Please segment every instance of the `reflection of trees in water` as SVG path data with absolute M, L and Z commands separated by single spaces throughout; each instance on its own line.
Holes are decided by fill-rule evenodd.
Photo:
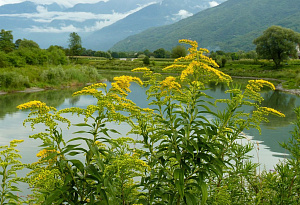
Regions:
M 76 90 L 67 89 L 69 90 L 55 90 L 39 92 L 31 93 L 17 93 L 5 95 L 0 95 L 0 119 L 4 117 L 6 114 L 10 114 L 14 113 L 18 111 L 16 107 L 21 104 L 28 102 L 28 101 L 37 100 L 44 102 L 48 105 L 50 106 L 57 107 L 62 104 L 65 100 L 67 98 L 71 98 L 73 93 Z
M 218 88 L 219 89 L 223 92 L 225 92 L 227 89 L 227 85 L 224 83 L 220 83 L 216 84 L 215 82 L 209 82 L 208 86 L 210 90 L 211 91 L 215 92 Z
M 75 106 L 78 101 L 79 103 L 80 97 L 81 96 L 74 96 L 76 97 L 69 98 L 69 103 L 73 106 Z
M 273 115 L 270 115 L 267 117 L 270 122 L 269 123 L 265 123 L 264 125 L 270 127 L 279 127 L 288 125 L 292 122 L 296 120 L 296 115 L 294 112 L 296 97 L 291 95 L 286 94 L 278 91 L 273 91 L 275 92 L 269 92 L 264 95 L 263 94 L 264 100 L 262 103 L 262 106 L 267 107 L 269 107 L 277 110 L 285 114 L 286 116 L 285 118 L 281 118 Z

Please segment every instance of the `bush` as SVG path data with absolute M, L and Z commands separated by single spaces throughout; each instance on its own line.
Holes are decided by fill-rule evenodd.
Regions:
M 0 75 L 0 86 L 2 89 L 13 88 L 19 88 L 30 87 L 29 78 L 22 75 L 16 73 L 10 72 L 5 72 L 1 74 Z

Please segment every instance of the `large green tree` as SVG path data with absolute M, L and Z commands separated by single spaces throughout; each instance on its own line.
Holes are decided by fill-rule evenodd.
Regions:
M 5 31 L 7 30 L 2 29 L 0 33 L 0 50 L 5 52 L 7 53 L 13 51 L 15 47 L 15 44 L 13 42 L 13 38 L 12 31 Z
M 262 35 L 255 39 L 253 42 L 257 47 L 256 46 L 256 51 L 260 57 L 267 59 L 272 59 L 275 64 L 275 68 L 279 68 L 281 64 L 284 60 L 288 59 L 289 56 L 296 56 L 297 50 L 296 51 L 296 47 L 300 42 L 300 33 L 298 33 L 290 29 L 285 28 L 278 26 L 272 26 L 265 30 Z
M 69 43 L 70 55 L 75 56 L 81 55 L 83 49 L 82 44 L 81 38 L 76 32 L 72 32 L 71 34 L 70 32 L 69 39 Z
M 172 58 L 176 58 L 185 57 L 187 54 L 187 50 L 184 46 L 180 45 L 177 45 L 177 46 L 173 48 L 171 52 L 171 56 Z

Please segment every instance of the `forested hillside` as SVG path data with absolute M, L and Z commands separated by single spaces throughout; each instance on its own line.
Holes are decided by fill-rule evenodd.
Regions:
M 152 28 L 141 33 L 127 38 L 114 45 L 111 50 L 125 51 L 132 50 L 138 51 L 147 49 L 154 50 L 161 47 L 169 50 L 177 43 L 179 39 L 190 39 L 198 41 L 201 47 L 205 47 L 214 50 L 234 51 L 243 50 L 251 50 L 255 48 L 252 42 L 255 38 L 262 34 L 264 30 L 272 25 L 278 25 L 292 29 L 298 32 L 300 31 L 300 5 L 298 0 L 288 0 L 284 1 L 278 0 L 228 0 L 220 5 L 200 12 L 195 15 L 168 26 Z

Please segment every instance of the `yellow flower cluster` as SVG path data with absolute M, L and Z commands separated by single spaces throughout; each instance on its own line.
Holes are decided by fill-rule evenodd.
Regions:
M 260 92 L 263 87 L 266 86 L 272 89 L 273 90 L 275 90 L 275 86 L 271 83 L 267 81 L 263 80 L 249 80 L 245 90 L 244 95 L 250 99 L 255 100 L 261 102 L 263 99 L 258 92 Z
M 91 89 L 85 89 L 78 91 L 74 93 L 73 92 L 73 96 L 84 95 L 92 95 L 100 93 L 102 93 L 102 91 L 98 91 L 98 90 L 94 88 L 89 88 Z
M 194 61 L 192 62 L 191 62 L 187 68 L 181 72 L 180 80 L 183 81 L 187 78 L 188 75 L 192 75 L 194 72 L 194 66 L 198 65 L 197 64 L 197 63 L 198 62 Z
M 178 43 L 183 43 L 191 45 L 191 48 L 188 49 L 191 54 L 197 51 L 198 45 L 197 41 L 194 41 L 186 39 L 182 39 L 178 41 L 180 42 Z
M 96 83 L 94 84 L 93 84 L 89 86 L 83 88 L 83 90 L 87 90 L 91 89 L 95 88 L 93 89 L 98 88 L 104 88 L 108 86 L 104 83 Z
M 17 106 L 17 108 L 21 110 L 31 108 L 48 108 L 50 107 L 46 106 L 46 103 L 42 103 L 44 102 L 33 100 L 35 101 L 31 101 Z M 56 110 L 55 107 L 54 109 Z
M 134 72 L 146 72 L 150 71 L 150 69 L 146 67 L 138 67 L 140 68 L 136 68 L 130 71 Z
M 197 53 L 192 53 L 188 55 L 187 56 L 178 58 L 174 60 L 175 64 L 177 62 L 183 61 L 186 61 L 195 60 L 196 56 L 197 58 Z
M 48 155 L 55 152 L 60 153 L 58 152 L 54 149 L 43 149 L 39 151 L 36 155 L 38 157 L 42 159 L 48 156 L 50 156 Z
M 272 108 L 266 107 L 259 107 L 261 108 L 257 109 L 266 115 L 271 114 L 281 117 L 285 117 L 286 116 L 282 113 Z
M 170 70 L 175 70 L 184 68 L 188 67 L 186 65 L 178 64 L 173 64 L 171 65 L 166 67 L 162 69 L 163 71 Z
M 161 84 L 161 90 L 164 90 L 165 88 L 169 90 L 173 90 L 174 89 L 178 91 L 179 89 L 180 91 L 181 86 L 177 81 L 176 83 L 176 78 L 172 76 L 169 76 L 159 84 Z
M 258 80 L 250 80 L 247 82 L 250 84 L 246 86 L 251 86 L 256 89 L 260 90 L 260 88 L 263 88 L 261 87 L 266 86 L 272 89 L 273 90 L 275 90 L 275 86 L 270 82 L 265 80 L 260 79 Z
M 18 144 L 24 142 L 24 140 L 17 140 L 15 139 L 11 141 L 10 144 Z
M 131 92 L 129 88 L 130 86 L 130 82 L 135 82 L 141 85 L 143 85 L 143 83 L 140 78 L 131 76 L 121 76 L 117 77 L 114 77 L 114 81 L 117 81 L 112 83 L 111 82 L 112 88 L 112 90 L 119 92 L 122 95 L 127 95 L 127 93 Z
M 97 145 L 99 147 L 103 147 L 103 148 L 107 146 L 103 143 L 99 141 L 95 141 L 95 145 Z

